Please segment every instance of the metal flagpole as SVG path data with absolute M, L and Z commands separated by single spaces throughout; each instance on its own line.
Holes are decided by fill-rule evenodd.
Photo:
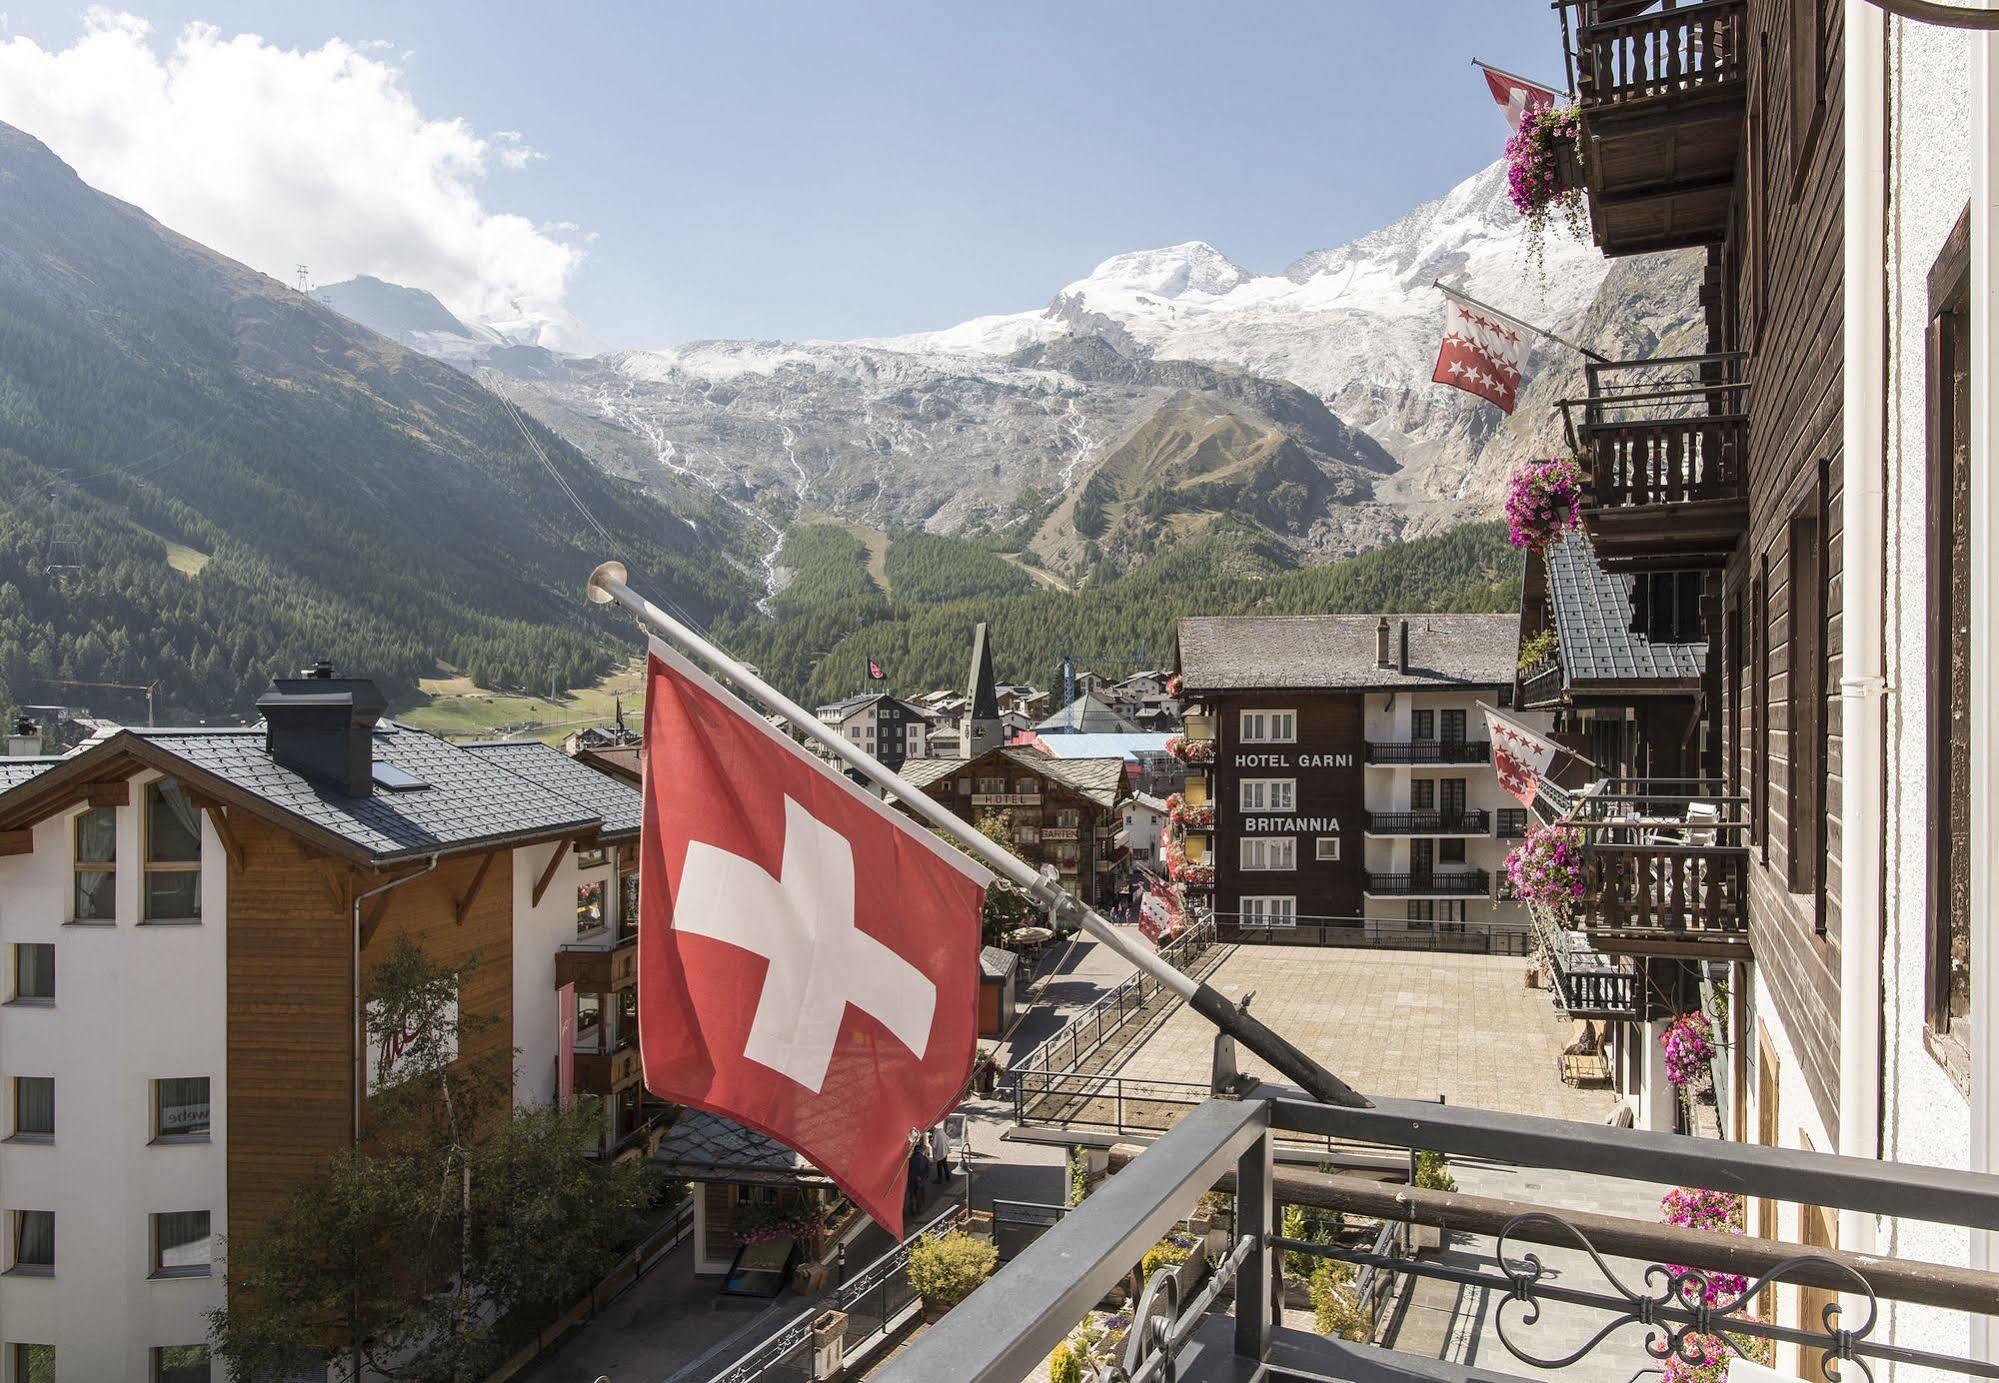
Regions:
M 870 781 L 896 796 L 907 809 L 952 837 L 959 847 L 1062 917 L 1067 918 L 1186 1001 L 1190 1007 L 1321 1102 L 1368 1109 L 1370 1102 L 1306 1054 L 1208 985 L 1197 982 L 1130 939 L 1104 917 L 899 776 L 764 681 L 758 674 L 627 586 L 624 564 L 608 560 L 591 573 L 586 594 L 594 603 L 618 603 L 649 628 L 715 668 Z
M 1452 297 L 1511 322 L 1527 331 L 1566 346 L 1598 364 L 1610 364 L 1608 358 L 1554 332 L 1533 324 L 1442 283 L 1440 279 L 1433 279 L 1432 286 Z
M 1562 89 L 1514 73 L 1473 57 L 1470 64 L 1481 69 L 1510 79 L 1514 81 L 1554 95 L 1562 94 Z

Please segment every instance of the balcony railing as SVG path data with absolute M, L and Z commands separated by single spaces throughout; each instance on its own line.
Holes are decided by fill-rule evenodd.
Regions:
M 1570 445 L 1588 467 L 1590 478 L 1582 516 L 1601 564 L 1608 570 L 1697 568 L 1723 565 L 1747 526 L 1747 417 L 1744 410 L 1746 357 L 1739 352 L 1586 364 L 1587 398 L 1561 401 Z
M 1447 872 L 1386 873 L 1366 872 L 1364 892 L 1373 896 L 1394 896 L 1450 898 L 1490 896 L 1490 874 L 1482 869 L 1466 869 Z
M 1553 705 L 1559 700 L 1563 685 L 1563 668 L 1559 658 L 1549 658 L 1535 664 L 1520 674 L 1518 703 L 1524 708 L 1538 708 Z
M 1572 799 L 1568 822 L 1583 835 L 1583 897 L 1573 921 L 1600 951 L 1651 955 L 1748 959 L 1747 881 L 1749 856 L 1745 797 L 1726 794 L 1721 783 L 1708 780 L 1610 779 L 1595 783 Z
M 1379 1097 L 1366 1109 L 1315 1104 L 1268 1085 L 1242 1098 L 1209 1099 L 1188 1110 L 1142 1152 L 1112 1151 L 1115 1174 L 873 1376 L 881 1383 L 1012 1383 L 1035 1374 L 1054 1347 L 1211 1188 L 1234 1198 L 1231 1240 L 1208 1285 L 1182 1301 L 1173 1267 L 1155 1272 L 1136 1299 L 1115 1375 L 1139 1383 L 1172 1378 L 1187 1383 L 1298 1383 L 1318 1379 L 1501 1379 L 1582 1365 L 1577 1377 L 1630 1377 L 1630 1363 L 1591 1355 L 1609 1338 L 1650 1351 L 1653 1367 L 1677 1350 L 1696 1358 L 1704 1335 L 1725 1335 L 1732 1349 L 1794 1345 L 1816 1377 L 1886 1377 L 1880 1364 L 1995 1378 L 1999 1363 L 1935 1352 L 1939 1341 L 1967 1341 L 1999 1295 L 1999 1274 L 1732 1233 L 1707 1233 L 1548 1201 L 1440 1191 L 1276 1164 L 1275 1142 L 1302 1135 L 1463 1157 L 1515 1170 L 1505 1184 L 1532 1193 L 1579 1173 L 1634 1183 L 1629 1199 L 1650 1201 L 1660 1184 L 1726 1188 L 1744 1198 L 1964 1227 L 1999 1227 L 1999 1176 Z M 1293 1252 L 1435 1283 L 1465 1318 L 1491 1320 L 1499 1345 L 1529 1368 L 1515 1374 L 1285 1327 L 1274 1321 Z M 1275 1208 L 1281 1202 L 1448 1229 L 1455 1239 L 1447 1257 L 1403 1257 L 1382 1240 L 1317 1244 L 1282 1236 Z M 1918 1303 L 1944 1314 L 1933 1327 L 1917 1313 L 1884 1308 L 1886 1302 Z M 1821 1311 L 1801 1290 L 1845 1304 Z M 1215 1309 L 1232 1282 L 1233 1312 Z M 1758 1308 L 1782 1296 L 1773 1319 Z
M 1370 741 L 1367 746 L 1367 763 L 1375 765 L 1468 765 L 1489 763 L 1490 759 L 1490 745 L 1488 741 L 1411 740 L 1407 741 Z
M 1422 810 L 1398 812 L 1368 812 L 1366 820 L 1366 833 L 1379 836 L 1484 836 L 1490 831 L 1490 816 L 1484 809 L 1463 811 Z
M 1637 6 L 1581 0 L 1574 6 L 1578 29 L 1571 53 L 1572 73 L 1584 112 L 1739 84 L 1745 80 L 1747 55 L 1742 39 L 1745 0 L 1669 0 L 1643 13 L 1604 17 L 1611 11 L 1628 12 Z

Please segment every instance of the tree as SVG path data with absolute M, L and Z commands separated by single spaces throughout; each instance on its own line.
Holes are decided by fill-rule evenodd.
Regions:
M 571 1107 L 510 1108 L 510 1063 L 504 1050 L 479 1056 L 480 1017 L 458 1012 L 457 996 L 468 969 L 445 970 L 405 937 L 372 973 L 368 1025 L 380 1058 L 368 1143 L 335 1153 L 252 1238 L 229 1245 L 226 1302 L 209 1320 L 232 1383 L 273 1383 L 311 1371 L 348 1383 L 367 1373 L 410 1383 L 451 1383 L 485 1377 L 525 1331 L 551 1318 L 613 1265 L 654 1195 L 650 1172 L 640 1163 L 605 1164 L 590 1158 L 602 1125 L 601 1106 L 586 1097 Z
M 1016 928 L 1037 923 L 1041 916 L 1041 905 L 1017 886 L 997 877 L 985 893 L 982 917 L 982 944 L 999 946 L 1007 933 Z M 1013 827 L 1010 815 L 1002 810 L 988 810 L 979 814 L 974 822 L 976 829 L 1017 858 L 1023 858 L 1013 844 Z

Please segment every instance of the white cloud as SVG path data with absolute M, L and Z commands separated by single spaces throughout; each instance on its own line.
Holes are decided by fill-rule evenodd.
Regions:
M 550 233 L 525 217 L 487 208 L 479 194 L 490 160 L 517 169 L 543 157 L 513 130 L 484 139 L 461 119 L 429 119 L 412 100 L 397 68 L 338 38 L 311 50 L 283 49 L 249 33 L 228 37 L 211 25 L 191 24 L 163 49 L 146 22 L 129 14 L 94 8 L 73 45 L 52 51 L 21 35 L 0 41 L 0 118 L 43 140 L 93 186 L 137 204 L 169 226 L 287 282 L 300 262 L 322 283 L 364 273 L 429 289 L 462 315 L 559 314 L 568 278 L 582 258 L 587 236 Z

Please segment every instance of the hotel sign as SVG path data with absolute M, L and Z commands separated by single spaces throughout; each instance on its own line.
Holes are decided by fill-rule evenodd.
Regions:
M 1280 753 L 1249 753 L 1236 755 L 1236 767 L 1242 769 L 1330 768 L 1334 769 L 1353 768 L 1357 757 L 1351 753 L 1325 753 L 1303 752 L 1295 755 Z
M 1039 805 L 1040 797 L 1038 793 L 974 793 L 971 798 L 972 806 L 1028 806 Z

